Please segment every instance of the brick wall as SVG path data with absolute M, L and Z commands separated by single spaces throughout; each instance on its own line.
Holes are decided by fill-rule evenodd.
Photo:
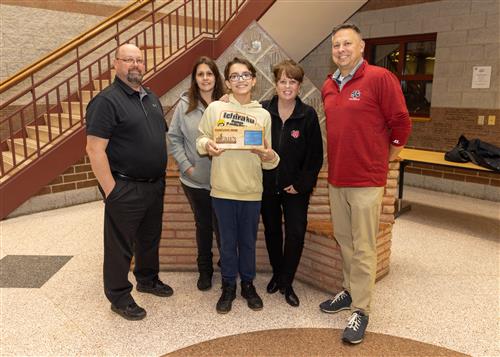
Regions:
M 297 278 L 329 291 L 334 291 L 340 287 L 341 275 L 341 260 L 338 246 L 334 240 L 330 223 L 330 212 L 328 195 L 327 174 L 323 169 L 311 199 L 308 215 L 308 220 L 311 226 L 307 235 L 302 261 L 297 274 Z M 195 226 L 192 212 L 180 184 L 175 164 L 169 164 L 169 169 L 167 173 L 167 184 L 164 202 L 163 228 L 160 246 L 160 264 L 162 270 L 175 271 L 197 271 L 196 259 L 197 253 L 195 235 Z M 377 277 L 380 278 L 389 272 L 391 231 L 394 220 L 394 205 L 397 192 L 397 186 L 399 163 L 395 162 L 390 164 L 387 183 L 384 195 L 381 216 L 381 229 L 377 238 L 379 262 Z M 256 257 L 258 271 L 270 271 L 262 224 L 260 222 L 258 234 Z M 218 255 L 214 240 L 214 263 L 218 260 Z
M 484 116 L 486 121 L 489 115 L 495 115 L 498 121 L 500 118 L 500 109 L 459 108 L 439 108 L 435 107 L 431 109 L 431 122 L 413 122 L 413 131 L 409 140 L 408 146 L 440 151 L 448 151 L 456 145 L 459 137 L 463 134 L 469 139 L 478 138 L 487 142 L 491 143 L 500 147 L 500 124 L 492 125 L 477 125 L 477 120 L 478 116 Z
M 91 187 L 97 186 L 97 180 L 91 169 L 89 158 L 85 155 L 81 160 L 67 169 L 66 171 L 40 190 L 36 195 L 43 195 Z

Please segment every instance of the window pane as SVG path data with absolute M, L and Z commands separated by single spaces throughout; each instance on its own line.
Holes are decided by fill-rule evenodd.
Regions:
M 406 52 L 404 70 L 404 75 L 411 75 L 420 74 L 433 75 L 435 56 L 435 41 L 426 41 L 424 42 L 410 42 L 406 44 Z
M 404 81 L 404 79 L 401 83 L 403 92 L 405 97 L 408 110 L 411 115 L 422 117 L 430 117 L 430 111 L 432 91 L 432 81 Z
M 396 74 L 397 74 L 397 68 L 399 52 L 399 44 L 387 44 L 385 45 L 378 45 L 374 46 L 373 53 L 373 64 L 383 67 Z

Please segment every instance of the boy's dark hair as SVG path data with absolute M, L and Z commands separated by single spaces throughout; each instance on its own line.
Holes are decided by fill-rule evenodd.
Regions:
M 230 67 L 234 64 L 242 64 L 246 66 L 251 73 L 252 73 L 253 77 L 256 77 L 256 70 L 254 66 L 246 59 L 237 57 L 234 57 L 232 60 L 227 63 L 225 67 L 224 74 L 225 80 L 229 80 L 230 71 Z

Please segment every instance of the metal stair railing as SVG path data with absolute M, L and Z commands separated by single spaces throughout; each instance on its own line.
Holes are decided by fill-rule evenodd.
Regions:
M 81 35 L 44 58 L 18 73 L 0 84 L 0 146 L 2 153 L 0 157 L 0 184 L 2 184 L 17 172 L 25 170 L 35 160 L 54 148 L 58 141 L 62 141 L 76 129 L 84 125 L 84 113 L 87 102 L 100 90 L 111 82 L 111 71 L 116 48 L 123 43 L 133 43 L 143 50 L 146 68 L 145 79 L 161 70 L 165 66 L 204 38 L 216 38 L 225 26 L 241 9 L 247 0 L 137 0 L 111 16 L 93 29 Z

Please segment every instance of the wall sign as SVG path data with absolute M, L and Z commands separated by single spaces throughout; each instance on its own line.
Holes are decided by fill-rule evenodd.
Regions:
M 473 66 L 472 83 L 471 89 L 472 88 L 490 88 L 491 71 L 492 67 L 490 66 Z

